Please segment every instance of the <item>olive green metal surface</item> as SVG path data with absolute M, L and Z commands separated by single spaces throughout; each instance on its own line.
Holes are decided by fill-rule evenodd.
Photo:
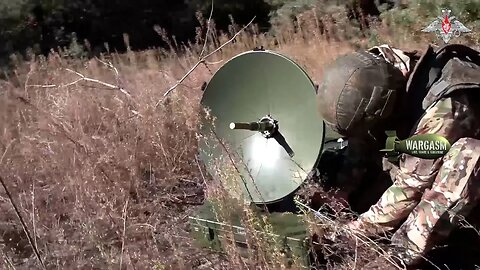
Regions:
M 221 215 L 221 207 L 213 203 L 207 201 L 199 210 L 197 217 L 189 216 L 190 233 L 201 246 L 218 251 L 227 251 L 225 239 L 232 235 L 236 248 L 240 255 L 251 258 L 252 254 L 249 248 L 255 249 L 254 245 L 250 240 L 250 246 L 247 239 L 257 238 L 256 240 L 271 245 L 268 247 L 261 247 L 265 250 L 269 249 L 273 250 L 276 249 L 282 252 L 290 263 L 296 263 L 295 268 L 306 268 L 308 265 L 308 256 L 309 252 L 307 224 L 303 217 L 292 213 L 272 213 L 268 214 L 256 212 L 252 207 L 253 213 L 256 213 L 255 220 L 242 220 L 242 214 L 245 210 L 240 207 L 233 209 L 228 217 Z M 248 222 L 250 226 L 246 227 L 242 226 L 242 222 Z
M 325 127 L 317 109 L 314 84 L 302 68 L 286 57 L 270 51 L 250 51 L 236 56 L 219 69 L 205 88 L 201 103 L 208 113 L 202 114 L 201 138 L 199 144 L 201 158 L 212 176 L 229 185 L 233 183 L 233 189 L 241 189 L 241 194 L 247 200 L 256 203 L 273 203 L 294 192 L 303 182 L 311 170 L 315 167 L 323 146 Z M 268 115 L 278 122 L 278 136 L 274 138 L 265 138 L 259 130 L 270 128 L 272 124 L 264 125 L 253 124 Z

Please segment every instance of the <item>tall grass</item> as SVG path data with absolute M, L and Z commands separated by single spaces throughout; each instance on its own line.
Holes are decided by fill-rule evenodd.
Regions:
M 18 60 L 8 80 L 0 81 L 0 171 L 34 239 L 34 245 L 40 252 L 47 269 L 187 269 L 196 268 L 233 269 L 246 268 L 277 269 L 283 267 L 283 260 L 264 257 L 276 253 L 270 251 L 256 254 L 256 259 L 248 262 L 241 259 L 232 245 L 227 256 L 215 255 L 196 247 L 188 234 L 187 219 L 204 200 L 206 195 L 227 202 L 225 196 L 218 193 L 220 183 L 204 180 L 196 161 L 199 102 L 202 94 L 201 87 L 223 63 L 236 54 L 260 46 L 281 52 L 297 61 L 318 82 L 325 67 L 337 56 L 355 48 L 352 43 L 340 38 L 326 38 L 324 30 L 312 13 L 306 13 L 293 23 L 284 27 L 274 35 L 259 32 L 255 26 L 250 27 L 235 40 L 194 71 L 159 107 L 154 107 L 165 91 L 187 72 L 198 60 L 204 45 L 205 25 L 203 18 L 195 43 L 179 44 L 158 28 L 158 32 L 169 42 L 170 48 L 135 52 L 130 50 L 124 54 L 110 53 L 102 55 L 99 59 L 74 59 L 62 50 L 53 51 L 48 57 L 33 56 L 25 60 Z M 39 269 L 39 264 L 12 207 L 12 201 L 0 190 L 0 243 L 2 250 L 1 268 L 24 269 Z M 232 22 L 229 34 L 210 30 L 206 50 L 212 51 L 231 37 L 241 27 Z M 64 86 L 80 78 L 68 68 L 87 77 L 122 87 L 128 94 L 91 82 L 84 81 Z M 356 252 L 340 262 L 347 268 L 361 262 Z M 368 46 L 368 38 L 353 42 L 358 46 Z M 255 222 L 247 207 L 244 213 L 245 219 Z M 118 71 L 118 77 L 115 70 L 103 63 L 111 63 Z M 258 239 L 260 245 L 266 240 Z M 128 46 L 128 35 L 124 39 Z

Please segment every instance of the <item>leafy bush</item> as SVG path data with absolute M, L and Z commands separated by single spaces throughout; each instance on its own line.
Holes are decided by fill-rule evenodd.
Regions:
M 27 47 L 28 41 L 38 39 L 40 33 L 34 29 L 33 22 L 31 17 L 28 12 L 28 0 L 12 0 L 10 1 L 4 1 L 0 2 L 0 55 L 8 56 L 8 55 L 16 50 L 25 50 Z M 0 66 L 6 61 L 0 57 L 0 58 Z
M 414 0 L 405 8 L 396 8 L 385 12 L 380 16 L 384 21 L 386 26 L 398 35 L 406 35 L 412 37 L 418 41 L 426 37 L 432 43 L 439 42 L 437 37 L 432 34 L 428 37 L 428 34 L 422 33 L 421 30 L 426 27 L 436 18 L 442 14 L 442 9 L 449 9 L 452 11 L 451 16 L 454 16 L 462 22 L 467 27 L 473 30 L 480 26 L 480 0 L 474 0 L 459 1 L 449 0 L 443 0 L 439 1 L 433 0 Z M 467 35 L 463 35 L 457 42 L 461 42 L 478 43 L 480 36 L 473 31 Z
M 169 46 L 154 32 L 154 26 L 158 25 L 166 30 L 169 35 L 174 35 L 177 41 L 186 43 L 195 37 L 195 27 L 199 25 L 195 14 L 198 10 L 208 15 L 212 0 L 179 1 L 163 0 L 159 1 L 139 0 L 118 0 L 114 1 L 100 0 L 95 1 L 65 0 L 13 0 L 0 2 L 0 57 L 18 51 L 22 53 L 29 47 L 36 47 L 35 52 L 46 54 L 53 48 L 70 46 L 74 38 L 72 33 L 76 34 L 75 38 L 81 45 L 86 38 L 91 45 L 91 49 L 98 54 L 107 42 L 111 48 L 121 52 L 126 50 L 123 39 L 123 34 L 129 34 L 132 48 L 137 50 L 146 49 L 153 46 Z M 230 14 L 240 23 L 247 23 L 255 14 L 257 23 L 268 28 L 268 12 L 271 7 L 262 0 L 233 2 L 229 1 L 219 0 L 214 2 L 216 24 L 218 28 L 227 30 L 230 23 Z
M 272 6 L 272 11 L 270 11 L 270 21 L 272 25 L 277 26 L 290 22 L 297 16 L 302 13 L 315 7 L 317 2 L 316 0 L 292 0 L 288 1 L 282 0 L 264 0 Z

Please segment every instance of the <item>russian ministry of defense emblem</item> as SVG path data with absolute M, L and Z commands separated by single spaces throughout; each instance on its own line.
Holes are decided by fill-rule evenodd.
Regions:
M 433 32 L 447 44 L 453 37 L 459 37 L 463 33 L 467 33 L 472 31 L 463 24 L 454 16 L 450 16 L 451 10 L 442 10 L 442 16 L 437 17 L 435 21 L 434 21 L 428 26 L 421 31 L 424 32 Z

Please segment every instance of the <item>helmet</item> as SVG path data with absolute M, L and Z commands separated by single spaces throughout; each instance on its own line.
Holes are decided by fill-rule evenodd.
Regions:
M 407 79 L 398 68 L 388 62 L 384 59 L 368 52 L 356 52 L 339 57 L 336 61 L 325 70 L 322 82 L 318 89 L 317 96 L 319 110 L 326 124 L 336 132 L 344 136 L 348 136 L 365 134 L 376 127 L 379 123 L 389 118 L 394 110 L 399 95 L 404 92 Z

